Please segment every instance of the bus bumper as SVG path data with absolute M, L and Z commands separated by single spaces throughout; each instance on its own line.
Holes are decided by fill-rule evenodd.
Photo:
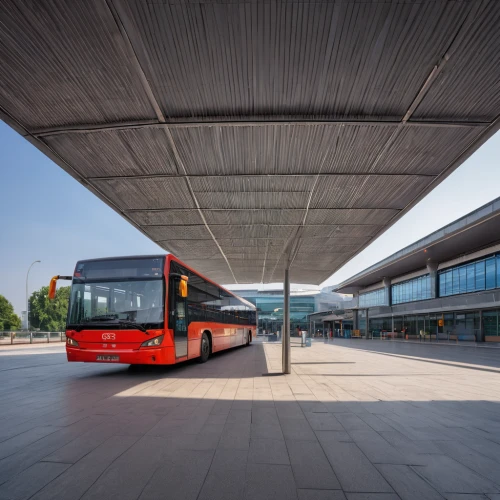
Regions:
M 145 364 L 158 365 L 175 364 L 175 355 L 171 358 L 168 354 L 168 349 L 162 348 L 152 348 L 133 350 L 122 350 L 118 349 L 108 350 L 98 350 L 74 348 L 67 346 L 66 349 L 68 362 L 88 362 L 97 363 L 120 364 Z

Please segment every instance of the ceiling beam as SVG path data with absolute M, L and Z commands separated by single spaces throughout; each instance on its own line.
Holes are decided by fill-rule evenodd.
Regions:
M 196 128 L 227 127 L 235 128 L 250 127 L 283 126 L 291 125 L 300 126 L 334 125 L 345 126 L 398 127 L 404 122 L 397 120 L 374 119 L 370 120 L 330 120 L 320 119 L 316 120 L 304 119 L 286 119 L 280 120 L 273 116 L 272 120 L 239 119 L 220 121 L 190 121 L 160 122 L 153 120 L 141 120 L 102 124 L 82 124 L 68 125 L 35 130 L 30 133 L 37 137 L 43 137 L 64 134 L 92 133 L 150 128 L 166 128 L 173 129 Z M 424 121 L 404 121 L 406 127 L 429 128 L 460 128 L 487 127 L 491 122 L 445 121 L 428 120 Z
M 344 208 L 310 208 L 309 212 L 320 211 L 340 211 L 363 210 L 381 210 L 398 211 L 398 209 L 390 208 L 377 208 L 379 209 L 352 207 L 346 207 Z M 144 209 L 124 209 L 123 212 L 166 212 L 164 211 L 172 212 L 174 211 L 185 212 L 189 210 L 197 210 L 193 208 L 189 209 L 181 208 L 146 208 Z M 207 211 L 218 211 L 222 212 L 243 211 L 247 212 L 258 211 L 281 210 L 279 209 L 255 208 L 232 208 L 228 209 L 222 208 L 211 208 Z M 295 211 L 303 212 L 305 208 L 289 208 L 286 212 Z
M 283 227 L 297 227 L 301 225 L 300 223 L 296 224 L 267 223 L 230 223 L 226 224 L 220 223 L 211 223 L 210 226 L 228 226 L 232 227 L 237 226 L 268 226 L 272 227 L 276 226 Z M 307 227 L 330 227 L 332 228 L 337 226 L 358 227 L 382 227 L 386 224 L 346 224 L 328 223 L 326 224 L 307 224 Z M 141 223 L 141 227 L 175 227 L 198 226 L 203 226 L 203 224 L 196 223 L 196 224 L 145 224 Z M 304 208 L 299 210 L 304 211 Z
M 305 177 L 310 178 L 315 176 L 326 177 L 364 176 L 391 177 L 407 177 L 434 178 L 439 174 L 399 173 L 385 173 L 365 172 L 353 172 L 331 173 L 313 172 L 305 174 L 284 173 L 270 174 L 229 174 L 219 175 L 187 174 L 191 178 L 217 179 L 234 178 L 278 178 L 285 177 L 290 178 L 294 177 L 301 178 Z M 144 175 L 138 175 L 87 177 L 86 179 L 90 181 L 103 181 L 119 179 L 127 180 L 146 179 L 159 179 L 168 178 L 172 179 L 179 178 L 185 178 L 185 175 L 173 174 L 148 174 Z M 244 191 L 247 192 L 266 192 L 264 191 Z M 308 190 L 299 192 L 310 192 Z

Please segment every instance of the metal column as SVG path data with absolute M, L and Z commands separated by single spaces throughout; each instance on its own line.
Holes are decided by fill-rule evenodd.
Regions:
M 369 311 L 370 310 L 366 309 L 366 327 L 365 331 L 366 339 L 368 339 L 370 338 L 369 319 Z
M 282 347 L 282 370 L 283 374 L 291 374 L 291 367 L 290 326 L 290 293 L 289 268 L 285 269 L 284 288 L 284 304 L 283 317 L 284 319 L 283 324 Z

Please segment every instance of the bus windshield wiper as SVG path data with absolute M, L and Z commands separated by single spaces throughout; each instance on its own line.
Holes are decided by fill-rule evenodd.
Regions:
M 124 320 L 119 319 L 117 320 L 119 324 L 127 325 L 135 327 L 141 331 L 149 335 L 149 333 L 146 328 L 143 325 L 133 322 L 134 321 Z

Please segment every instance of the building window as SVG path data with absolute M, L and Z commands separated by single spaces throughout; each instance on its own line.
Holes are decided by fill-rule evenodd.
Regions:
M 459 289 L 458 293 L 466 293 L 467 289 L 467 275 L 466 277 L 467 270 L 465 266 L 459 268 Z
M 467 292 L 473 292 L 475 289 L 475 276 L 474 265 L 472 264 L 467 266 L 466 265 L 467 281 Z
M 485 261 L 485 272 L 486 276 L 485 277 L 486 289 L 491 289 L 496 287 L 496 270 L 495 257 L 491 257 Z
M 475 265 L 475 282 L 476 290 L 484 290 L 485 288 L 485 263 L 486 262 L 482 261 L 480 262 L 476 262 Z
M 392 304 L 398 304 L 408 302 L 430 299 L 431 297 L 431 279 L 429 274 L 428 274 L 406 281 L 392 285 L 391 289 L 392 297 Z M 445 283 L 442 281 L 442 292 L 444 292 Z
M 500 287 L 500 255 L 499 253 L 496 257 L 496 283 L 497 287 Z
M 359 307 L 363 307 L 366 308 L 378 306 L 388 305 L 386 298 L 386 288 L 379 289 L 369 292 L 362 294 L 360 294 L 359 299 Z
M 474 261 L 465 265 L 458 266 L 444 270 L 439 272 L 439 296 L 442 297 L 452 295 L 475 292 L 489 289 L 500 288 L 500 254 L 498 254 L 487 258 Z

